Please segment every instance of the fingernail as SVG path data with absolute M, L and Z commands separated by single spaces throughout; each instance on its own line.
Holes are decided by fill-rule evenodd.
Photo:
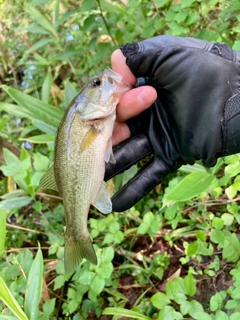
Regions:
M 153 87 L 147 86 L 143 87 L 139 87 L 139 91 L 138 96 L 137 98 L 139 103 L 140 103 L 144 106 L 148 106 L 150 105 L 156 100 L 157 96 L 156 90 Z

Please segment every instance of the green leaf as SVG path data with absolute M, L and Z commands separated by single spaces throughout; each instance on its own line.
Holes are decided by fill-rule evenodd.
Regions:
M 35 19 L 37 23 L 41 25 L 43 28 L 51 33 L 55 36 L 57 36 L 55 32 L 55 30 L 51 23 L 35 8 L 32 6 L 28 4 L 27 3 L 26 8 L 27 12 Z
M 28 157 L 22 161 L 18 159 L 18 157 L 13 153 L 7 149 L 3 148 L 4 160 L 5 158 L 6 165 L 2 165 L 0 168 L 3 172 L 5 176 L 12 176 L 16 182 L 21 179 L 23 179 L 27 176 L 27 172 L 31 165 L 30 157 Z
M 219 307 L 220 309 L 223 301 L 222 296 L 218 293 L 215 294 L 215 295 L 211 297 L 210 302 L 210 310 L 212 311 L 216 311 Z
M 234 220 L 234 216 L 232 214 L 228 213 L 225 213 L 221 215 L 221 219 L 224 221 L 224 225 L 229 226 L 231 226 Z
M 215 317 L 216 315 L 216 318 L 214 319 L 219 320 L 229 320 L 229 319 L 228 315 L 224 312 L 220 310 L 219 309 L 216 313 Z
M 59 16 L 59 12 L 60 6 L 59 7 L 60 1 L 61 0 L 56 0 L 55 6 L 54 8 L 53 21 L 54 31 L 57 31 L 58 25 Z
M 103 250 L 102 253 L 101 258 L 103 263 L 107 263 L 112 261 L 115 253 L 113 248 L 111 247 L 107 247 L 102 249 Z
M 27 50 L 26 51 L 25 53 L 26 55 L 31 53 L 41 48 L 46 46 L 48 43 L 52 42 L 52 39 L 50 38 L 45 38 L 43 39 L 42 39 L 37 42 L 33 45 Z
M 185 201 L 190 199 L 196 196 L 207 189 L 213 180 L 214 176 L 210 174 L 203 172 L 193 172 L 186 177 L 177 184 L 165 197 L 164 202 L 165 206 L 167 202 L 174 201 Z
M 101 277 L 98 275 L 96 275 L 93 280 L 91 286 L 91 290 L 98 295 L 101 293 L 104 288 L 105 284 L 105 280 Z
M 67 80 L 65 85 L 64 96 L 65 106 L 67 107 L 71 102 L 77 94 L 77 92 L 75 88 L 71 83 L 71 82 Z
M 41 144 L 46 143 L 44 144 L 54 143 L 54 142 L 56 135 L 54 134 L 41 134 L 43 135 L 39 135 L 27 138 L 21 138 L 18 140 L 22 141 L 26 141 L 37 144 Z
M 5 243 L 6 229 L 6 212 L 0 209 L 0 259 L 4 254 Z
M 237 306 L 237 301 L 235 300 L 228 300 L 225 306 L 225 309 L 230 310 L 231 309 L 235 309 Z
M 230 320 L 239 320 L 240 318 L 240 312 L 233 312 L 235 313 L 231 315 L 229 319 Z
M 150 320 L 152 319 L 148 317 L 141 314 L 137 312 L 122 308 L 112 307 L 108 307 L 110 308 L 105 308 L 102 313 L 102 315 L 112 315 L 125 317 L 129 318 L 133 318 L 139 320 Z
M 160 309 L 164 306 L 170 303 L 171 301 L 164 293 L 158 292 L 152 296 L 150 300 L 155 307 L 159 309 Z
M 182 0 L 181 3 L 181 8 L 186 8 L 192 5 L 196 0 Z
M 27 118 L 32 120 L 33 116 L 34 115 L 30 112 L 17 105 L 3 102 L 0 102 L 0 110 L 2 110 L 14 116 L 21 118 Z
M 107 263 L 102 264 L 101 267 L 100 266 L 97 272 L 98 274 L 101 278 L 109 279 L 110 278 L 113 271 L 113 266 L 111 262 L 107 262 Z
M 204 312 L 196 312 L 195 317 L 195 319 L 202 320 L 213 320 L 211 316 Z
M 59 124 L 63 115 L 63 112 L 59 109 L 55 108 L 52 106 L 40 100 L 30 96 L 22 92 L 12 88 L 5 85 L 2 86 L 2 87 L 14 101 L 27 111 L 27 115 L 31 114 L 32 118 L 34 118 L 47 123 L 57 128 Z
M 30 320 L 37 320 L 39 316 L 39 304 L 41 296 L 42 289 L 43 271 L 43 261 L 42 252 L 40 248 L 39 246 L 37 254 L 34 260 L 29 273 L 26 290 L 25 297 L 24 309 Z
M 15 315 L 21 320 L 28 320 L 28 318 L 21 308 L 16 300 L 6 285 L 1 276 L 0 278 L 0 298 Z
M 198 249 L 198 242 L 197 240 L 193 242 L 188 246 L 187 251 L 187 255 L 190 256 L 195 255 L 197 253 Z
M 51 70 L 50 68 L 49 68 L 45 78 L 42 86 L 41 95 L 42 101 L 46 102 L 47 104 L 49 101 L 50 96 L 51 88 L 53 81 Z
M 214 228 L 211 232 L 211 234 L 210 238 L 212 242 L 219 244 L 224 244 L 225 238 L 224 234 L 221 230 L 215 229 Z
M 188 273 L 188 274 L 184 279 L 184 288 L 186 292 L 186 294 L 192 297 L 196 292 L 196 282 L 192 274 L 193 273 Z
M 204 311 L 202 305 L 197 301 L 194 300 L 190 301 L 189 307 L 189 311 L 188 312 L 190 315 L 192 317 L 196 319 L 197 319 L 196 315 L 198 314 L 196 313 L 202 312 Z
M 57 298 L 53 298 L 47 301 L 43 304 L 43 310 L 44 314 L 48 315 L 49 317 L 54 310 L 56 299 Z
M 33 159 L 34 170 L 35 169 L 38 171 L 47 171 L 50 165 L 50 161 L 48 157 L 43 155 L 39 153 L 34 153 L 33 157 L 34 161 Z
M 182 315 L 178 312 L 176 312 L 174 308 L 171 306 L 167 306 L 169 305 L 165 306 L 164 306 L 160 312 L 158 318 L 158 320 L 181 320 L 183 319 Z

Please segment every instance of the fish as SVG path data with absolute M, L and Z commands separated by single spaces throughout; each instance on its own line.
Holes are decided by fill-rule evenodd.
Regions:
M 64 212 L 66 225 L 65 238 L 64 263 L 66 273 L 74 272 L 84 257 L 93 264 L 97 265 L 97 257 L 87 227 L 87 222 L 89 210 L 91 205 L 95 206 L 100 212 L 106 214 L 112 212 L 112 203 L 104 182 L 105 166 L 105 162 L 115 162 L 112 152 L 112 143 L 111 139 L 116 117 L 116 107 L 122 95 L 130 89 L 130 85 L 125 82 L 121 76 L 107 67 L 104 71 L 93 77 L 77 96 L 72 101 L 64 114 L 57 131 L 54 149 L 54 160 L 49 170 L 45 173 L 40 181 L 40 186 L 45 189 L 49 189 L 57 191 L 63 199 Z

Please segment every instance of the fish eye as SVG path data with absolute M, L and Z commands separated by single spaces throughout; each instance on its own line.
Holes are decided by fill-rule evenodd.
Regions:
M 99 78 L 95 77 L 94 79 L 93 77 L 92 83 L 93 87 L 96 87 L 101 85 L 101 80 Z

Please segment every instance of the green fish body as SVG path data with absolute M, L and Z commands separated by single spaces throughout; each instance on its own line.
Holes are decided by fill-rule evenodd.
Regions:
M 87 222 L 90 205 L 94 205 L 98 210 L 105 214 L 112 211 L 112 204 L 104 182 L 105 166 L 105 162 L 111 160 L 112 149 L 111 138 L 115 120 L 116 106 L 122 94 L 128 90 L 129 86 L 122 81 L 122 77 L 108 68 L 102 73 L 94 77 L 68 107 L 62 119 L 58 129 L 55 144 L 55 151 L 54 162 L 52 166 L 42 178 L 39 184 L 44 188 L 57 190 L 63 199 L 66 223 L 65 244 L 65 253 L 64 260 L 66 273 L 73 272 L 84 257 L 93 264 L 97 264 L 97 258 L 90 237 L 87 227 Z

